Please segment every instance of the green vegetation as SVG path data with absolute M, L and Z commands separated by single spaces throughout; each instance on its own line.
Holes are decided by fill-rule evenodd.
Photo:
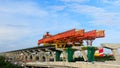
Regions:
M 7 61 L 4 60 L 6 59 L 2 56 L 0 56 L 0 68 L 22 68 L 22 67 L 15 65 L 14 65 L 11 63 Z
M 113 55 L 104 54 L 106 55 L 103 57 L 98 57 L 100 56 L 96 57 L 95 56 L 95 61 L 114 61 L 115 59 Z
M 105 56 L 101 57 L 99 56 L 95 57 L 95 61 L 101 62 L 108 61 L 114 61 L 115 60 L 113 55 L 110 55 L 106 54 Z M 84 61 L 83 57 L 77 57 L 79 58 L 74 58 L 74 61 Z

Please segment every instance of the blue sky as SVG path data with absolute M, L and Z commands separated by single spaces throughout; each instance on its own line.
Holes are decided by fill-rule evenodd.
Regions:
M 87 31 L 96 29 L 99 30 L 105 30 L 105 38 L 100 38 L 95 40 L 93 44 L 95 46 L 100 46 L 101 43 L 119 43 L 120 37 L 120 13 L 120 0 L 0 0 L 0 52 L 8 51 L 13 50 L 24 48 L 32 47 L 37 46 L 37 40 L 41 38 L 42 38 L 43 34 L 48 31 L 52 34 L 56 34 L 61 32 L 75 28 L 78 29 L 84 29 Z

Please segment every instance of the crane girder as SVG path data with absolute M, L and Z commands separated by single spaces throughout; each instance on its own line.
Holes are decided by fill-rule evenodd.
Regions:
M 51 43 L 49 42 L 54 43 L 56 42 L 56 40 L 58 41 L 61 40 L 59 41 L 63 40 L 67 42 L 69 41 L 73 41 L 73 42 L 81 40 L 91 40 L 97 38 L 101 38 L 105 36 L 104 31 L 105 30 L 98 30 L 100 31 L 94 30 L 86 32 L 85 33 L 84 29 L 79 30 L 71 29 L 73 30 L 69 30 L 55 35 L 45 38 L 38 40 L 38 45 L 40 45 L 42 43 Z

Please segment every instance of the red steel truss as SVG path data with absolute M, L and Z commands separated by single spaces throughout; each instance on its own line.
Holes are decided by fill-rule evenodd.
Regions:
M 57 39 L 57 41 L 62 41 L 62 40 L 66 42 L 76 42 L 84 40 L 93 40 L 97 38 L 100 38 L 106 36 L 104 34 L 104 30 L 98 30 L 100 31 L 94 30 L 86 32 L 85 33 L 84 29 L 79 30 L 71 29 L 73 30 L 69 30 L 65 32 L 60 33 L 55 35 L 50 35 L 52 36 L 48 37 L 38 40 L 38 45 L 40 45 L 42 43 L 55 43 Z

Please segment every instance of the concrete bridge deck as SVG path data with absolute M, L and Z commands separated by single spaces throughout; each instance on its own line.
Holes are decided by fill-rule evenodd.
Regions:
M 89 62 L 85 62 L 87 59 L 87 55 L 84 50 L 81 50 L 81 47 L 83 46 L 78 46 L 72 48 L 76 50 L 74 51 L 78 51 L 79 50 L 81 52 L 84 59 L 84 62 L 68 62 L 68 55 L 64 49 L 60 49 L 56 48 L 53 46 L 43 46 L 30 48 L 17 50 L 13 51 L 5 52 L 0 54 L 1 55 L 5 56 L 6 60 L 10 60 L 12 62 L 18 62 L 18 64 L 25 64 L 25 66 L 41 67 L 45 67 L 60 68 L 102 68 L 100 67 L 105 68 L 120 68 L 120 55 L 118 53 L 118 51 L 117 51 L 120 45 L 120 44 L 102 44 L 102 47 L 111 49 L 112 53 L 113 51 L 113 56 L 115 57 L 115 61 L 103 62 L 96 62 L 93 64 Z M 59 57 L 56 57 L 56 53 L 57 51 L 61 51 L 62 54 L 63 52 L 63 57 L 64 58 L 61 63 L 60 59 L 58 63 L 58 60 L 55 60 Z M 19 63 L 20 62 L 22 63 Z
M 102 68 L 100 67 L 105 68 L 120 68 L 120 65 L 118 64 L 110 64 L 103 62 L 96 62 L 93 64 L 89 62 L 28 62 L 27 61 L 26 66 L 41 67 L 46 67 L 50 68 L 48 67 L 53 68 Z

